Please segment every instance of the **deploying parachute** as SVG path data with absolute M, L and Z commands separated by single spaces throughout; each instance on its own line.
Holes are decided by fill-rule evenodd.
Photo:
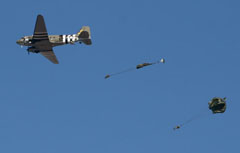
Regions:
M 213 114 L 220 113 L 224 113 L 226 109 L 226 97 L 223 98 L 215 97 L 207 104 L 209 105 L 209 109 L 211 110 Z M 174 127 L 173 129 L 176 130 L 181 128 L 179 127 L 183 127 L 182 126 L 187 124 L 200 117 L 204 115 L 203 113 L 206 113 L 204 112 L 202 113 L 201 113 L 193 117 L 181 124 Z
M 136 69 L 140 69 L 144 67 L 152 65 L 161 63 L 165 63 L 165 59 L 162 58 L 162 59 L 156 62 L 150 63 L 146 63 L 138 64 L 135 68 L 131 68 L 124 70 L 123 71 L 111 74 L 107 74 L 104 78 L 106 79 L 114 75 L 116 75 L 131 71 L 132 71 Z

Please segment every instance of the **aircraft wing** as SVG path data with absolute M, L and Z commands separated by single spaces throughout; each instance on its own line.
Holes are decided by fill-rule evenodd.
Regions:
M 33 35 L 33 40 L 35 48 L 39 50 L 40 54 L 41 54 L 53 63 L 56 64 L 58 64 L 59 63 L 53 51 L 52 46 L 49 40 L 47 31 L 44 19 L 42 15 L 38 15 L 37 18 Z
M 38 15 L 37 18 L 34 31 L 33 38 L 34 41 L 48 40 L 49 41 L 48 35 L 46 27 L 43 16 L 42 15 Z
M 53 51 L 54 50 L 51 50 L 47 51 L 41 51 L 40 54 L 41 54 L 53 63 L 56 64 L 58 64 L 59 63 Z

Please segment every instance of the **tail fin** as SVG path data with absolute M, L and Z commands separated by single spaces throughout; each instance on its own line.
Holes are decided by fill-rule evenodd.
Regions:
M 90 27 L 88 26 L 83 26 L 82 28 L 77 34 L 78 37 L 80 42 L 82 42 L 87 45 L 91 45 L 92 43 L 91 38 Z

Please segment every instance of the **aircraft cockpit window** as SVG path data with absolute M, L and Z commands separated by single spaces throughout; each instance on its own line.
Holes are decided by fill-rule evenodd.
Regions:
M 26 37 L 24 37 L 24 41 L 28 41 L 30 40 Z

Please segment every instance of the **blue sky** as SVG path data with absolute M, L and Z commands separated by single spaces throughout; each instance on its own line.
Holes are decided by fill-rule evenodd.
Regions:
M 240 2 L 236 0 L 206 0 L 196 1 L 184 0 L 180 1 L 176 0 L 161 1 L 155 0 L 128 0 L 114 1 L 106 0 L 72 1 L 52 0 L 32 1 L 28 0 L 14 1 L 9 0 L 2 3 L 0 7 L 1 26 L 0 87 L 0 152 L 7 153 L 107 153 L 156 153 L 163 152 L 200 153 L 225 152 L 239 153 L 240 124 L 239 119 L 239 83 L 240 74 L 239 70 L 240 60 L 240 22 L 239 17 L 240 9 Z M 16 44 L 16 40 L 25 35 L 32 35 L 37 14 L 43 14 L 49 34 L 76 34 L 83 25 L 89 25 L 91 29 L 93 46 L 79 45 L 69 45 L 53 48 L 61 64 L 55 66 L 39 54 L 27 54 L 26 48 L 21 48 Z M 167 64 L 161 64 L 116 76 L 105 81 L 104 76 L 109 73 L 117 72 L 134 66 L 140 63 L 156 61 L 164 57 Z M 213 115 L 208 109 L 208 102 L 213 96 L 227 97 L 227 109 L 225 113 Z M 171 130 L 174 126 L 187 120 L 200 112 L 206 112 L 206 115 L 188 124 L 177 131 Z

